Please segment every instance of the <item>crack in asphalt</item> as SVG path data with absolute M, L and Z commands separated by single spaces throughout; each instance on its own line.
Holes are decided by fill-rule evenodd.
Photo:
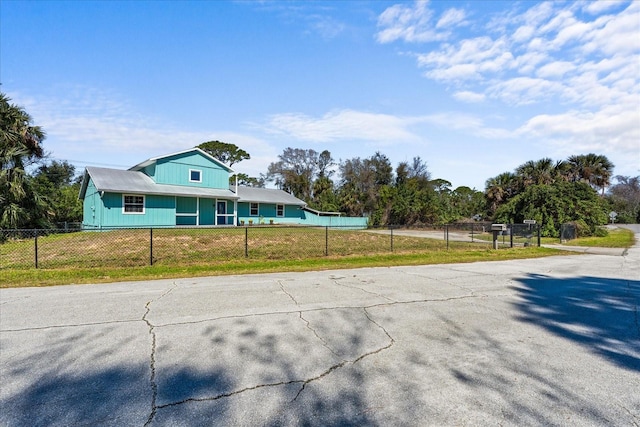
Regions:
M 158 392 L 158 386 L 156 380 L 156 370 L 155 366 L 156 346 L 157 339 L 155 331 L 155 327 L 148 319 L 151 309 L 151 304 L 160 300 L 169 294 L 177 287 L 177 283 L 175 281 L 171 287 L 155 300 L 148 301 L 145 305 L 145 312 L 141 319 L 148 325 L 148 332 L 151 338 L 151 349 L 149 365 L 150 367 L 150 385 L 152 390 L 151 411 L 147 420 L 144 425 L 145 427 L 150 425 L 154 418 L 157 412 L 158 406 L 156 405 Z
M 310 322 L 302 316 L 303 311 L 299 311 L 299 315 L 300 319 L 304 322 L 307 328 L 312 331 L 313 334 L 321 341 L 322 345 L 326 348 L 337 357 L 340 357 L 328 344 L 317 332 L 312 326 L 311 328 Z
M 26 328 L 10 329 L 0 329 L 0 332 L 14 332 L 35 331 L 51 329 L 62 328 L 76 327 L 91 326 L 106 325 L 124 323 L 136 323 L 140 321 L 139 319 L 132 319 L 128 320 L 116 320 L 100 322 L 90 322 L 74 324 L 52 325 L 37 327 Z
M 303 317 L 303 311 L 298 311 L 299 317 L 305 324 L 306 328 L 310 330 L 319 341 L 321 342 L 323 346 L 336 356 L 340 357 L 317 332 L 310 324 L 308 320 Z M 285 293 L 298 307 L 299 304 L 292 294 L 287 291 L 283 285 L 282 281 L 278 281 L 278 282 L 283 293 Z
M 286 381 L 274 383 L 259 384 L 251 387 L 247 387 L 242 389 L 230 392 L 208 397 L 196 398 L 189 398 L 176 402 L 172 402 L 156 406 L 157 409 L 162 409 L 176 406 L 184 404 L 191 402 L 200 402 L 213 401 L 241 394 L 250 391 L 256 390 L 261 388 L 270 387 L 284 386 L 294 384 L 301 383 L 305 380 L 292 380 L 290 381 Z
M 293 301 L 295 305 L 299 305 L 297 301 L 285 288 L 281 280 L 279 280 L 278 283 L 283 293 L 284 293 Z
M 464 299 L 475 298 L 485 298 L 485 296 L 468 294 L 444 298 L 422 299 L 399 301 L 383 302 L 364 306 L 360 305 L 350 305 L 313 308 L 301 310 L 289 310 L 269 312 L 250 313 L 248 314 L 222 316 L 190 321 L 176 322 L 155 325 L 156 328 L 171 326 L 187 325 L 203 323 L 221 320 L 248 318 L 262 316 L 281 315 L 294 314 L 302 312 L 304 313 L 317 311 L 347 309 L 365 309 L 388 306 L 437 302 L 445 302 Z M 497 295 L 493 297 L 499 297 L 505 295 Z M 509 293 L 505 296 L 511 296 Z
M 257 313 L 242 315 L 224 316 L 189 322 L 178 322 L 159 325 L 152 323 L 149 319 L 151 312 L 152 305 L 168 295 L 177 287 L 177 283 L 173 283 L 171 287 L 156 299 L 149 300 L 145 305 L 145 312 L 140 320 L 126 320 L 103 322 L 96 322 L 73 325 L 59 325 L 36 328 L 27 328 L 12 331 L 23 331 L 66 327 L 83 326 L 117 323 L 128 323 L 142 321 L 147 325 L 151 343 L 149 362 L 150 375 L 149 382 L 152 393 L 151 402 L 151 409 L 144 426 L 150 426 L 155 418 L 158 410 L 191 402 L 213 401 L 266 387 L 272 387 L 301 384 L 300 388 L 291 402 L 296 401 L 303 392 L 308 384 L 321 379 L 335 371 L 347 365 L 353 365 L 368 357 L 379 353 L 388 349 L 394 345 L 395 341 L 385 328 L 373 319 L 367 310 L 379 307 L 418 303 L 441 302 L 469 298 L 477 298 L 477 295 L 464 295 L 455 297 L 406 301 L 395 301 L 375 293 L 357 287 L 341 284 L 334 280 L 337 285 L 355 288 L 367 293 L 381 297 L 390 301 L 366 306 L 338 306 L 290 311 Z M 382 330 L 389 340 L 388 344 L 365 353 L 352 360 L 345 360 L 333 365 L 318 375 L 311 378 L 260 384 L 238 390 L 209 397 L 197 398 L 189 398 L 176 402 L 165 403 L 161 405 L 157 405 L 158 391 L 156 364 L 157 336 L 156 329 L 165 326 L 192 324 L 227 319 L 298 313 L 299 318 L 305 323 L 307 328 L 314 334 L 331 353 L 339 357 L 337 353 L 333 350 L 304 317 L 303 313 L 339 309 L 361 309 L 370 323 Z M 299 307 L 298 302 L 292 294 L 286 290 L 283 283 L 279 281 L 280 289 Z
M 385 328 L 371 318 L 366 308 L 362 308 L 363 311 L 368 320 L 382 330 L 389 339 L 389 343 L 385 346 L 376 349 L 361 355 L 355 359 L 351 360 L 344 360 L 341 362 L 332 366 L 318 376 L 305 380 L 297 394 L 291 401 L 291 403 L 295 402 L 305 389 L 307 384 L 320 379 L 339 369 L 348 364 L 354 365 L 365 358 L 379 353 L 390 348 L 394 345 L 395 341 Z
M 152 410 L 145 425 L 148 426 L 154 419 L 158 409 L 172 407 L 192 402 L 198 402 L 213 401 L 234 396 L 250 391 L 267 387 L 275 387 L 296 384 L 301 384 L 300 388 L 291 402 L 295 402 L 305 389 L 308 384 L 318 380 L 343 367 L 348 364 L 355 364 L 367 357 L 377 354 L 393 346 L 395 341 L 385 328 L 373 319 L 367 309 L 380 306 L 392 305 L 398 302 L 394 301 L 390 303 L 377 304 L 367 307 L 348 307 L 352 309 L 362 309 L 368 321 L 384 332 L 389 340 L 388 344 L 371 351 L 363 354 L 352 360 L 344 360 L 330 367 L 320 374 L 314 377 L 302 380 L 295 380 L 261 384 L 226 393 L 224 393 L 213 396 L 198 398 L 188 398 L 180 401 L 157 405 L 157 384 L 155 381 L 155 354 L 156 338 L 153 326 L 146 318 L 150 311 L 150 304 L 154 301 L 149 301 L 146 306 L 147 310 L 142 319 L 149 325 L 149 332 L 152 336 L 151 369 L 151 384 L 153 392 L 152 403 Z M 326 348 L 337 357 L 340 357 L 317 332 L 311 325 L 309 321 L 303 317 L 303 310 L 297 310 L 299 318 L 304 322 L 306 326 L 322 344 Z M 296 299 L 285 288 L 282 282 L 278 280 L 281 290 L 297 305 L 299 305 Z M 326 308 L 322 309 L 307 310 L 314 311 L 334 309 L 339 308 Z M 288 314 L 280 312 L 281 313 L 263 313 L 266 314 Z M 225 318 L 240 317 L 238 316 L 229 316 Z M 258 314 L 254 314 L 250 316 L 258 316 Z
M 640 427 L 640 417 L 625 406 L 621 404 L 618 402 L 616 402 L 616 405 L 628 413 L 632 420 L 631 420 L 634 426 L 639 427 Z
M 155 398 L 154 401 L 154 410 L 148 421 L 145 425 L 149 425 L 158 409 L 172 407 L 192 402 L 199 402 L 214 401 L 238 395 L 246 392 L 268 387 L 275 387 L 296 384 L 301 384 L 300 388 L 291 402 L 296 401 L 305 389 L 308 384 L 318 380 L 343 367 L 348 364 L 355 364 L 367 357 L 377 354 L 388 349 L 394 345 L 395 341 L 384 327 L 371 318 L 370 314 L 366 308 L 362 308 L 365 315 L 370 322 L 383 331 L 389 340 L 388 344 L 371 351 L 363 354 L 352 360 L 344 360 L 330 367 L 320 374 L 312 378 L 260 384 L 250 387 L 246 387 L 242 389 L 213 396 L 197 398 L 189 398 L 176 402 L 172 402 L 160 405 L 155 405 Z M 331 352 L 337 355 L 331 348 L 327 346 L 324 340 L 318 335 L 314 329 L 308 326 L 317 338 L 318 337 Z M 302 320 L 309 325 L 309 322 L 301 316 Z
M 382 298 L 391 302 L 397 302 L 396 300 L 392 299 L 381 294 L 364 289 L 358 286 L 339 282 L 341 279 L 345 279 L 345 277 L 341 277 L 339 278 L 335 278 L 333 279 L 333 283 L 339 286 L 359 290 L 368 294 Z
M 445 284 L 450 286 L 455 287 L 464 291 L 469 292 L 474 296 L 489 297 L 489 295 L 480 291 L 476 291 L 461 285 L 444 280 L 430 277 L 418 273 L 414 273 L 403 271 L 403 273 L 408 275 L 428 278 L 436 282 Z M 480 276 L 497 277 L 502 277 L 502 275 L 498 275 L 483 273 L 472 273 Z M 465 272 L 464 270 L 451 269 L 452 271 Z M 508 294 L 506 295 L 498 295 L 501 296 L 510 296 L 513 294 Z

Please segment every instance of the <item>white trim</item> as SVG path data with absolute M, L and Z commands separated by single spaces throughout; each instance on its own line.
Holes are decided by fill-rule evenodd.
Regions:
M 201 183 L 202 181 L 202 170 L 196 169 L 191 169 L 190 167 L 189 172 L 189 182 L 194 182 Z M 192 173 L 194 172 L 198 172 L 198 175 L 199 179 L 197 180 L 192 179 Z
M 249 202 L 249 216 L 259 216 L 260 212 L 260 203 L 256 202 Z M 253 209 L 252 205 L 254 204 L 258 206 L 256 207 L 257 213 L 255 214 L 252 213 Z
M 125 215 L 141 215 L 145 214 L 146 203 L 146 199 L 145 195 L 135 194 L 124 194 L 123 192 L 122 197 L 122 214 Z M 126 211 L 126 207 L 127 205 L 126 201 L 126 197 L 141 197 L 142 199 L 142 211 L 140 212 L 130 212 Z M 129 205 L 139 205 L 139 203 L 129 203 Z

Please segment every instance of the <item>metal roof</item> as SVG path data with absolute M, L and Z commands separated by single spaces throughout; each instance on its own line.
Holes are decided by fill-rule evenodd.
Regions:
M 212 156 L 208 153 L 201 149 L 196 147 L 178 152 L 160 156 L 154 157 L 144 161 L 128 169 L 131 171 L 135 171 L 140 170 L 156 162 L 160 159 L 181 155 L 186 153 L 195 152 L 199 153 L 208 159 L 221 166 L 230 173 L 235 173 L 231 168 Z
M 178 185 L 160 184 L 155 183 L 152 179 L 143 173 L 138 171 L 110 169 L 109 168 L 87 167 L 86 172 L 91 178 L 98 191 L 118 193 L 150 194 L 175 196 L 238 199 L 238 195 L 227 189 L 219 189 L 185 186 Z M 86 191 L 87 180 L 85 175 L 80 194 L 80 198 L 83 199 Z
M 306 206 L 305 202 L 282 190 L 275 189 L 248 187 L 239 186 L 237 189 L 237 194 L 239 197 L 239 202 L 270 203 L 302 206 Z M 235 187 L 230 187 L 234 190 L 235 190 Z
M 235 194 L 235 185 L 227 189 L 218 189 L 166 184 L 157 184 L 148 176 L 141 171 L 124 170 L 96 167 L 86 167 L 85 174 L 80 193 L 80 198 L 84 199 L 88 182 L 87 176 L 91 178 L 96 189 L 101 192 L 163 195 L 189 197 L 200 197 L 215 198 L 236 199 L 241 202 L 284 204 L 305 207 L 306 203 L 291 194 L 279 189 L 256 188 L 239 186 Z

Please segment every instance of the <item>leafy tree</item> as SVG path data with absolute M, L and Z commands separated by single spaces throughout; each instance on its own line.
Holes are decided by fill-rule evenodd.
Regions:
M 251 159 L 249 154 L 234 144 L 222 142 L 217 140 L 202 143 L 196 147 L 201 149 L 230 167 L 241 161 Z
M 33 126 L 31 116 L 22 108 L 10 103 L 10 98 L 0 92 L 0 227 L 7 228 L 39 227 L 46 224 L 46 206 L 43 200 L 33 187 L 30 177 L 26 171 L 26 167 L 43 158 L 44 154 L 41 144 L 45 137 L 44 131 L 38 126 Z
M 504 172 L 496 177 L 488 179 L 486 183 L 485 195 L 487 202 L 490 215 L 496 212 L 499 206 L 506 203 L 518 193 L 519 187 L 517 180 L 516 175 L 510 172 Z
M 265 181 L 263 177 L 258 178 L 254 177 L 251 177 L 244 173 L 236 173 L 238 185 L 242 186 L 259 188 L 263 188 L 265 185 Z M 230 183 L 235 184 L 235 178 L 233 175 L 230 179 Z
M 329 151 L 324 149 L 318 156 L 317 164 L 318 168 L 318 178 L 324 178 L 322 177 L 330 178 L 336 172 L 332 169 L 336 164 Z
M 607 199 L 609 200 L 612 210 L 618 214 L 617 221 L 621 223 L 640 223 L 640 176 L 633 177 L 625 176 L 615 176 L 617 183 L 609 188 Z
M 37 191 L 45 201 L 47 206 L 48 218 L 52 222 L 52 226 L 59 226 L 60 223 L 71 222 L 80 222 L 82 219 L 82 203 L 78 197 L 81 183 L 79 178 L 75 177 L 75 167 L 65 161 L 62 162 L 54 161 L 49 164 L 41 165 L 38 169 L 33 178 L 33 183 Z
M 470 188 L 466 186 L 461 186 L 453 190 L 450 196 L 451 198 L 454 212 L 457 219 L 461 218 L 468 219 L 472 218 L 475 214 L 480 214 L 484 213 L 485 201 L 484 193 Z
M 338 195 L 340 210 L 345 212 L 351 216 L 362 216 L 366 213 L 370 213 L 372 209 L 372 205 L 369 201 L 369 197 L 374 191 L 375 177 L 365 161 L 358 157 L 352 159 L 348 159 L 340 163 L 339 168 L 340 179 Z
M 196 147 L 201 149 L 223 163 L 228 165 L 230 167 L 244 160 L 250 160 L 250 154 L 234 144 L 214 140 L 202 143 Z M 243 173 L 237 173 L 236 176 L 232 176 L 230 177 L 229 182 L 233 186 L 236 182 L 236 177 L 239 185 L 251 187 L 265 187 L 265 179 L 263 178 L 251 177 Z
M 334 164 L 329 151 L 325 151 L 319 153 L 312 149 L 296 149 L 288 147 L 278 156 L 279 160 L 270 164 L 265 179 L 274 182 L 277 187 L 293 194 L 308 203 L 313 201 L 313 185 L 316 178 L 320 176 L 326 176 L 330 175 L 329 168 Z
M 319 176 L 313 184 L 313 194 L 311 207 L 320 211 L 331 212 L 339 210 L 333 181 L 327 176 Z
M 341 178 L 338 198 L 341 210 L 352 216 L 369 216 L 372 225 L 380 225 L 384 223 L 383 219 L 388 217 L 390 199 L 388 190 L 384 201 L 379 197 L 383 187 L 392 185 L 393 179 L 393 169 L 388 158 L 377 151 L 372 157 L 365 159 L 355 158 L 346 160 L 340 163 L 339 170 Z
M 422 174 L 414 175 L 408 167 L 409 174 L 405 177 L 404 172 L 406 163 L 400 163 L 396 169 L 396 176 L 395 197 L 393 205 L 391 223 L 396 224 L 416 225 L 426 223 L 438 223 L 440 218 L 439 213 L 438 198 L 432 184 L 428 179 L 428 174 Z
M 607 207 L 605 201 L 597 195 L 596 191 L 584 182 L 568 182 L 560 180 L 548 185 L 538 184 L 529 186 L 523 191 L 498 208 L 495 214 L 494 221 L 501 222 L 521 223 L 525 219 L 535 219 L 541 226 L 542 236 L 555 237 L 559 235 L 561 224 L 569 222 L 578 222 L 587 233 L 595 233 L 597 226 L 607 223 Z

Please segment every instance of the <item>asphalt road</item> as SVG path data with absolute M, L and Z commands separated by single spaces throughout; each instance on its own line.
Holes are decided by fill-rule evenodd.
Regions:
M 381 425 L 523 425 L 640 426 L 640 246 L 621 255 L 569 255 L 533 260 L 239 276 L 112 284 L 0 290 L 0 426 L 67 426 L 71 425 L 160 426 L 238 425 L 242 426 Z

